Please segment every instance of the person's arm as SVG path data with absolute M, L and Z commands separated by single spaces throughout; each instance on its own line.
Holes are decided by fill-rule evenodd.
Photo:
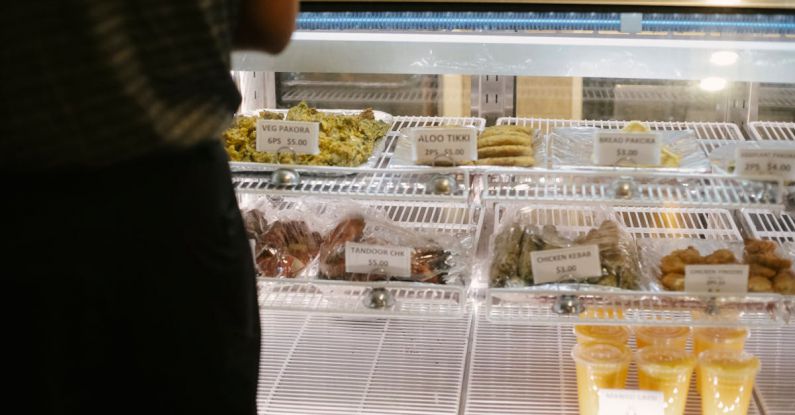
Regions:
M 234 47 L 239 48 L 256 49 L 263 50 L 269 53 L 279 53 L 287 46 L 295 26 L 295 22 L 298 11 L 298 0 L 240 0 L 241 4 L 239 16 L 239 22 L 234 41 Z

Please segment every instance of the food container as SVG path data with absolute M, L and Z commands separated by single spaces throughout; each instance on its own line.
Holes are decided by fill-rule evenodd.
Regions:
M 624 389 L 626 382 L 628 369 L 632 356 L 630 349 L 625 345 L 605 344 L 598 344 L 586 345 L 578 344 L 573 349 L 572 356 L 576 364 L 576 370 L 580 415 L 598 415 L 598 393 L 600 389 Z
M 371 152 L 363 162 L 357 165 L 349 166 L 328 165 L 324 164 L 310 165 L 292 162 L 294 156 L 287 151 L 279 155 L 281 163 L 272 162 L 236 161 L 234 156 L 230 153 L 230 165 L 233 172 L 264 171 L 270 171 L 280 168 L 288 167 L 300 173 L 305 174 L 327 176 L 337 176 L 351 174 L 355 174 L 357 170 L 362 169 L 377 168 L 385 148 L 386 142 L 386 136 L 393 121 L 392 115 L 379 111 L 372 111 L 375 120 L 385 123 L 386 127 L 381 137 L 376 139 Z M 289 110 L 269 109 L 259 109 L 238 114 L 238 116 L 244 116 L 253 117 L 264 111 L 285 116 Z M 354 116 L 360 114 L 362 110 L 317 110 L 321 113 L 348 116 Z M 256 130 L 250 125 L 246 130 L 247 137 L 256 137 Z M 225 148 L 230 145 L 230 139 L 226 139 Z M 227 132 L 235 129 L 234 125 Z M 248 144 L 253 147 L 253 143 Z M 269 154 L 259 152 L 259 154 Z
M 760 363 L 758 358 L 748 353 L 723 350 L 711 350 L 700 355 L 698 365 L 701 376 L 699 382 L 703 415 L 747 415 L 756 376 L 760 369 Z
M 684 266 L 708 263 L 716 265 L 722 264 L 741 263 L 743 259 L 743 243 L 739 241 L 728 241 L 712 239 L 678 238 L 674 239 L 666 238 L 639 238 L 637 241 L 642 273 L 649 278 L 648 282 L 651 289 L 657 291 L 684 291 Z
M 696 364 L 696 358 L 691 354 L 683 350 L 657 346 L 642 348 L 637 354 L 636 359 L 638 370 L 639 389 L 663 392 L 665 415 L 682 415 L 685 409 L 691 377 Z
M 693 351 L 696 356 L 700 356 L 702 352 L 717 350 L 739 353 L 744 350 L 745 342 L 749 334 L 746 328 L 732 328 L 707 327 L 703 328 L 696 328 L 694 331 Z M 699 366 L 697 370 L 697 389 L 701 392 L 701 370 Z
M 547 157 L 545 140 L 542 134 L 534 129 L 532 135 L 532 157 L 534 161 L 533 166 L 521 165 L 510 165 L 510 163 L 500 165 L 482 164 L 475 161 L 464 163 L 460 163 L 458 167 L 466 169 L 475 169 L 480 170 L 490 168 L 498 168 L 502 170 L 514 168 L 518 169 L 537 168 L 543 168 L 547 167 Z M 414 169 L 433 166 L 425 164 L 417 164 L 413 159 L 413 154 L 414 148 L 407 129 L 404 129 L 398 138 L 388 167 L 403 168 L 410 168 Z M 483 129 L 478 127 L 478 134 L 483 133 Z M 449 125 L 450 128 L 463 127 L 456 125 Z M 439 162 L 449 162 L 448 160 L 440 158 Z M 512 146 L 506 145 L 502 148 L 510 149 Z M 441 165 L 437 163 L 437 167 Z
M 654 131 L 660 134 L 664 149 L 675 155 L 679 160 L 678 166 L 674 167 L 656 166 L 633 166 L 624 164 L 617 166 L 606 166 L 596 165 L 593 155 L 594 151 L 594 140 L 600 129 L 595 127 L 567 127 L 554 129 L 550 134 L 547 143 L 547 151 L 550 167 L 554 169 L 585 169 L 592 170 L 597 169 L 616 171 L 641 171 L 705 173 L 710 171 L 710 163 L 704 151 L 699 144 L 694 132 L 689 130 L 675 131 Z
M 634 330 L 635 334 L 637 348 L 642 349 L 646 347 L 653 346 L 662 347 L 673 350 L 686 350 L 687 342 L 691 331 L 689 327 L 646 326 L 639 327 Z

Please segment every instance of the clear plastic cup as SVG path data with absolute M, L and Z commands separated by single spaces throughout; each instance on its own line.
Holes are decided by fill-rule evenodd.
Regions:
M 683 350 L 657 346 L 650 346 L 640 350 L 635 358 L 638 366 L 638 379 L 640 389 L 662 392 L 664 396 L 665 410 L 665 415 L 680 415 L 684 414 L 687 399 L 691 376 L 696 365 L 696 358 L 691 354 Z
M 693 345 L 694 353 L 697 357 L 702 352 L 709 350 L 725 350 L 739 352 L 743 351 L 748 332 L 746 328 L 717 328 L 709 327 L 707 328 L 696 328 L 693 333 L 694 341 Z
M 574 332 L 577 338 L 577 342 L 584 345 L 602 343 L 606 343 L 626 345 L 630 336 L 630 330 L 623 326 L 575 325 Z
M 640 349 L 650 346 L 657 346 L 686 351 L 687 341 L 691 331 L 689 327 L 659 327 L 651 326 L 649 327 L 639 327 L 634 330 L 636 340 L 637 348 Z
M 626 381 L 628 368 L 633 355 L 627 345 L 615 344 L 578 344 L 573 349 L 572 356 L 576 363 L 576 367 L 580 415 L 596 415 L 598 411 L 598 392 L 602 389 L 624 389 Z
M 748 353 L 723 350 L 710 350 L 702 353 L 699 357 L 698 365 L 701 375 L 699 380 L 701 392 L 702 406 L 702 415 L 746 415 L 750 402 L 755 379 L 761 365 L 758 358 Z
M 693 334 L 693 349 L 695 357 L 699 357 L 702 352 L 713 350 L 723 350 L 738 353 L 743 351 L 748 332 L 746 328 L 717 328 L 710 327 L 706 328 L 695 328 Z M 699 366 L 696 370 L 697 381 L 696 384 L 699 394 L 701 391 L 701 381 L 700 383 L 701 371 Z

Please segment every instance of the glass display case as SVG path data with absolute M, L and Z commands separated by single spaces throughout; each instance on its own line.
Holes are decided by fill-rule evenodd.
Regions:
M 795 2 L 770 0 L 571 2 L 304 2 L 290 47 L 278 57 L 244 50 L 233 55 L 233 75 L 244 97 L 239 116 L 225 136 L 238 198 L 246 219 L 257 267 L 263 334 L 258 403 L 262 414 L 578 414 L 585 399 L 573 352 L 579 327 L 627 328 L 626 345 L 636 357 L 643 328 L 690 328 L 682 346 L 688 351 L 704 350 L 703 335 L 714 328 L 747 332 L 740 347 L 762 364 L 747 402 L 749 414 L 795 414 L 793 299 L 795 295 L 795 217 L 792 213 L 795 154 Z M 704 362 L 682 388 L 690 391 L 679 413 L 664 392 L 665 414 L 734 413 L 695 383 L 710 376 Z M 284 146 L 261 146 L 268 118 L 319 126 L 312 151 L 288 133 L 267 135 Z M 648 390 L 648 373 L 634 356 L 623 381 L 605 389 Z M 596 256 L 596 268 L 584 262 L 565 262 L 565 255 Z M 431 145 L 435 133 L 448 138 L 446 144 Z M 537 264 L 553 262 L 552 272 Z

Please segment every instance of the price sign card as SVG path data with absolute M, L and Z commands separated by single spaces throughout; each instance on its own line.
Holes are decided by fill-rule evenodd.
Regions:
M 780 176 L 788 180 L 795 180 L 795 148 L 789 147 L 790 148 L 768 149 L 737 148 L 735 154 L 735 174 L 742 176 L 754 176 L 767 175 Z
M 658 391 L 634 390 L 610 389 L 602 389 L 598 391 L 598 411 L 597 415 L 664 415 L 665 411 L 664 394 Z
M 348 242 L 345 245 L 345 271 L 351 273 L 360 273 L 367 274 L 373 272 L 382 272 L 389 276 L 407 277 L 411 277 L 411 262 L 412 248 L 408 247 L 377 245 L 364 244 Z
M 315 122 L 281 121 L 279 120 L 268 120 L 258 119 L 256 126 L 256 151 L 275 153 L 285 147 L 289 148 L 297 154 L 309 154 L 313 155 L 319 153 L 319 123 Z
M 661 156 L 662 146 L 660 134 L 655 132 L 641 133 L 631 133 L 616 131 L 598 131 L 594 140 L 594 160 L 597 165 L 610 166 L 624 165 L 628 164 L 657 166 L 661 164 Z
M 685 268 L 685 291 L 696 293 L 715 293 L 742 294 L 747 292 L 749 275 L 749 265 L 687 265 Z
M 599 254 L 599 250 L 597 245 L 585 245 L 569 248 L 531 252 L 532 270 L 535 284 L 555 282 L 563 278 L 582 278 L 593 277 L 601 275 L 601 266 Z
M 418 164 L 432 164 L 436 161 L 449 163 L 450 158 L 457 163 L 477 160 L 477 130 L 472 127 L 446 127 L 442 128 L 432 127 L 419 127 L 410 129 L 408 134 L 413 146 L 413 161 Z

